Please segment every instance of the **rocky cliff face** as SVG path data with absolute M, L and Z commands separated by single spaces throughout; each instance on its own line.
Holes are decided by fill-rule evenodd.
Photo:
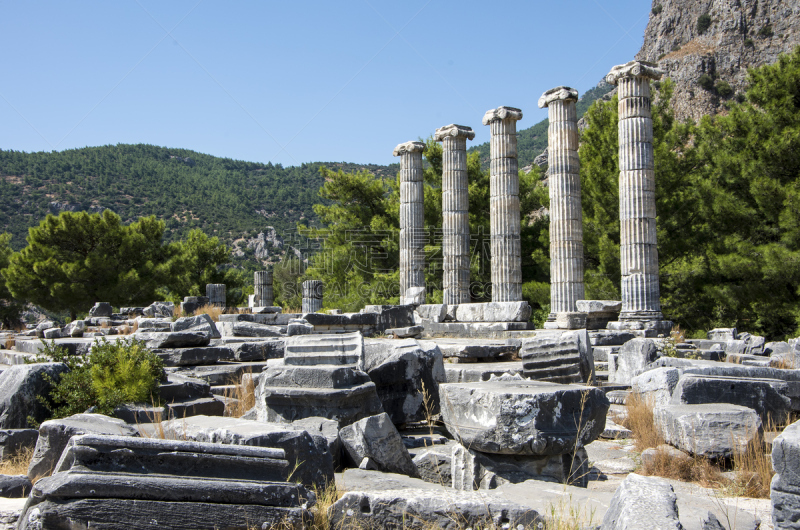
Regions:
M 657 63 L 676 84 L 673 102 L 678 117 L 698 120 L 701 116 L 720 112 L 726 100 L 741 97 L 745 91 L 747 69 L 776 61 L 779 54 L 790 51 L 800 44 L 800 3 L 792 1 L 769 0 L 654 0 L 642 48 L 635 58 Z

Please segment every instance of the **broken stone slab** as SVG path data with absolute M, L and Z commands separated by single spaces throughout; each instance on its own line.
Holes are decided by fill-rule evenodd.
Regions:
M 20 452 L 28 449 L 32 450 L 35 446 L 39 434 L 37 429 L 4 429 L 0 431 L 0 462 L 7 459 Z
M 523 361 L 508 361 L 504 362 L 485 363 L 485 362 L 467 364 L 457 363 L 444 363 L 444 367 L 447 383 L 462 383 L 486 381 L 490 380 L 492 376 L 500 376 L 506 374 L 515 375 L 524 373 Z
M 671 485 L 664 480 L 642 476 L 632 473 L 621 484 L 612 498 L 610 506 L 603 519 L 601 530 L 637 530 L 642 529 L 675 530 L 684 530 L 678 518 L 677 498 Z
M 681 370 L 674 368 L 661 367 L 646 371 L 639 375 L 632 378 L 630 383 L 633 391 L 641 396 L 649 405 L 654 407 L 668 405 L 671 401 L 673 392 L 681 376 Z
M 245 373 L 251 373 L 256 374 L 265 369 L 270 361 L 253 361 L 249 362 L 221 362 L 215 365 L 203 365 L 188 367 L 170 367 L 165 370 L 169 373 L 175 373 L 187 377 L 199 379 L 203 380 L 214 386 L 233 384 L 237 384 Z
M 442 418 L 449 432 L 464 446 L 483 452 L 497 454 L 559 455 L 571 452 L 598 438 L 604 429 L 606 417 L 610 404 L 603 391 L 597 388 L 532 381 L 490 381 L 478 383 L 450 383 L 440 385 Z
M 737 328 L 716 328 L 707 332 L 707 336 L 708 340 L 713 341 L 720 341 L 724 342 L 738 339 Z
M 392 337 L 396 339 L 415 338 L 419 338 L 424 330 L 424 327 L 420 325 L 416 325 L 408 327 L 400 328 L 393 328 L 385 330 L 385 335 L 388 337 Z
M 158 348 L 153 350 L 164 362 L 164 366 L 172 367 L 177 366 L 190 366 L 216 364 L 221 361 L 230 361 L 234 360 L 234 354 L 231 348 L 226 347 L 204 346 L 199 347 L 181 348 L 172 348 L 166 349 Z
M 785 421 L 792 409 L 788 384 L 783 381 L 772 379 L 747 379 L 689 374 L 684 374 L 679 381 L 673 393 L 672 404 L 698 404 L 727 403 L 750 408 L 756 411 L 763 423 L 779 424 Z
M 375 385 L 365 372 L 346 366 L 289 366 L 269 366 L 262 374 L 255 392 L 257 413 L 259 421 L 289 423 L 299 419 L 318 416 L 336 420 L 342 428 L 362 418 L 383 412 L 382 406 L 377 394 Z
M 112 435 L 131 437 L 139 437 L 139 432 L 122 420 L 99 414 L 84 414 L 75 415 L 65 418 L 45 421 L 40 425 L 38 440 L 26 474 L 31 480 L 51 474 L 56 464 L 72 436 L 87 434 Z
M 219 444 L 231 444 L 249 446 L 278 448 L 284 450 L 287 460 L 293 468 L 292 474 L 288 479 L 293 482 L 299 482 L 307 486 L 317 485 L 323 487 L 334 479 L 334 468 L 333 455 L 330 451 L 328 440 L 319 434 L 312 433 L 295 424 L 281 424 L 260 422 L 228 417 L 215 417 L 199 415 L 166 421 L 161 424 L 165 434 L 169 438 Z
M 304 319 L 293 319 L 288 322 L 287 328 L 286 335 L 290 337 L 292 336 L 307 335 L 314 333 L 314 326 L 310 324 Z
M 377 415 L 361 419 L 339 430 L 339 437 L 343 447 L 353 463 L 363 469 L 373 469 L 386 472 L 403 474 L 413 477 L 420 477 L 413 461 L 390 417 L 385 412 Z
M 177 332 L 138 332 L 133 335 L 133 339 L 144 341 L 147 347 L 151 349 L 191 347 L 200 346 L 207 346 L 210 342 L 211 336 L 208 332 L 202 331 L 181 331 Z
M 593 330 L 589 331 L 589 339 L 592 346 L 621 346 L 636 337 L 631 331 L 602 329 L 600 330 Z
M 142 309 L 143 316 L 151 318 L 172 318 L 174 314 L 174 302 L 157 301 Z M 185 315 L 191 314 L 193 311 L 184 312 Z
M 327 442 L 328 446 L 328 450 L 332 457 L 335 470 L 341 469 L 341 442 L 338 435 L 339 427 L 338 422 L 322 417 L 309 417 L 292 421 L 290 425 L 306 431 L 313 436 L 322 436 Z M 257 414 L 254 414 L 253 420 L 257 421 Z M 242 419 L 245 419 L 243 415 Z
M 481 492 L 469 492 L 407 488 L 395 490 L 347 492 L 329 508 L 328 514 L 333 528 L 357 527 L 398 529 L 405 528 L 439 528 L 447 530 L 455 530 L 465 528 L 533 528 L 544 520 L 536 511 L 509 501 L 501 497 Z
M 45 479 L 37 483 L 21 520 L 20 529 L 60 528 L 64 521 L 69 521 L 72 528 L 121 528 L 140 530 L 156 527 L 176 529 L 217 528 L 244 530 L 255 528 L 275 528 L 284 525 L 288 528 L 300 528 L 311 516 L 307 509 L 313 502 L 314 495 L 299 484 L 208 480 L 173 476 L 167 477 L 130 476 L 123 474 L 87 474 L 69 472 Z
M 18 498 L 27 497 L 32 488 L 32 484 L 29 478 L 25 475 L 0 475 L 0 497 L 5 498 Z
M 175 373 L 167 372 L 167 381 L 162 381 L 159 385 L 159 395 L 161 399 L 168 403 L 178 401 L 183 401 L 196 399 L 211 396 L 210 385 L 205 381 L 200 379 L 188 377 Z
M 216 326 L 216 324 L 209 315 L 204 313 L 199 315 L 184 317 L 179 318 L 170 324 L 170 330 L 173 332 L 185 331 L 189 330 L 194 331 L 201 331 L 209 333 L 212 338 L 220 338 L 221 335 Z
M 217 328 L 223 337 L 279 337 L 286 334 L 286 327 L 282 326 L 275 326 L 245 321 L 239 321 L 235 322 L 216 322 Z
M 84 320 L 75 320 L 64 327 L 62 331 L 62 335 L 72 337 L 82 337 L 87 328 L 86 324 Z
M 564 484 L 571 484 L 585 487 L 588 482 L 589 469 L 587 452 L 581 447 L 567 454 L 541 456 L 525 455 L 503 455 L 483 453 L 457 444 L 452 449 L 451 467 L 452 487 L 457 490 L 468 491 L 483 489 L 494 489 L 505 483 L 519 483 L 528 480 L 539 480 Z
M 295 336 L 287 338 L 283 357 L 285 364 L 299 366 L 328 365 L 359 365 L 363 362 L 364 352 L 364 339 L 360 332 L 351 333 L 305 335 Z
M 451 487 L 452 483 L 452 449 L 455 442 L 449 441 L 445 444 L 433 445 L 423 448 L 413 449 L 409 451 L 413 458 L 413 462 L 416 467 L 421 479 L 427 482 L 447 487 Z
M 371 348 L 363 361 L 364 369 L 374 384 L 383 409 L 395 424 L 401 424 L 422 421 L 429 417 L 439 413 L 439 384 L 446 380 L 441 351 L 435 343 L 410 339 L 399 341 L 384 341 L 383 348 Z
M 22 429 L 30 427 L 28 417 L 37 422 L 44 421 L 50 414 L 49 410 L 39 401 L 38 396 L 43 395 L 48 395 L 52 387 L 50 381 L 58 381 L 60 375 L 69 370 L 64 363 L 39 363 L 11 366 L 0 374 L 0 429 Z
M 632 431 L 622 426 L 607 418 L 605 428 L 600 438 L 609 439 L 628 439 L 633 437 Z
M 564 383 L 576 383 L 593 381 L 595 376 L 592 349 L 586 329 L 569 331 L 549 331 L 537 332 L 536 336 L 530 339 L 523 339 L 519 354 L 523 362 L 524 372 L 524 377 L 536 380 Z
M 35 328 L 35 332 L 37 337 L 42 338 L 45 330 L 57 327 L 56 322 L 51 320 L 46 320 L 37 324 Z
M 785 530 L 798 528 L 798 520 L 797 515 L 800 511 L 800 422 L 795 422 L 784 429 L 782 433 L 773 440 L 771 458 L 775 475 L 771 483 L 770 494 L 772 506 L 772 519 L 776 529 Z
M 98 302 L 89 310 L 88 315 L 90 317 L 111 317 L 113 313 L 113 309 L 110 303 L 106 302 Z
M 225 412 L 225 402 L 217 397 L 212 395 L 212 396 L 181 401 L 176 401 L 166 404 L 166 418 L 183 418 L 191 416 L 203 415 L 212 416 L 223 416 Z
M 151 474 L 191 476 L 202 478 L 283 482 L 292 470 L 282 449 L 219 444 L 178 440 L 86 434 L 73 436 L 68 442 L 54 470 L 54 474 L 72 469 L 79 469 L 85 472 L 140 473 Z
M 57 339 L 62 337 L 62 333 L 61 328 L 57 327 L 47 329 L 43 331 L 43 338 L 48 340 Z
M 517 340 L 464 339 L 434 339 L 441 351 L 444 358 L 453 358 L 470 360 L 473 359 L 490 360 L 494 359 L 497 360 L 510 359 L 520 353 L 521 341 Z
M 576 300 L 576 307 L 577 311 L 589 314 L 602 313 L 618 314 L 622 308 L 622 302 L 613 300 Z
M 150 405 L 142 403 L 139 404 L 133 403 L 118 405 L 112 412 L 112 416 L 129 424 L 138 426 L 143 424 L 158 423 L 169 416 L 166 407 L 161 405 Z
M 609 357 L 609 382 L 619 384 L 630 384 L 632 378 L 640 374 L 646 370 L 649 364 L 655 361 L 659 356 L 657 344 L 653 339 L 643 338 L 634 338 L 623 345 L 620 349 L 619 353 L 613 358 Z
M 724 403 L 715 403 L 712 408 L 707 405 L 681 405 L 669 404 L 654 408 L 654 424 L 666 442 L 690 454 L 711 459 L 729 458 L 746 450 L 749 444 L 759 439 L 763 432 L 761 420 L 754 410 L 746 407 Z
M 232 352 L 234 360 L 241 362 L 252 361 L 262 361 L 270 359 L 284 358 L 285 341 L 281 338 L 269 338 L 271 339 L 252 342 L 244 342 L 231 344 L 228 346 Z
M 170 440 L 84 435 L 72 437 L 53 476 L 39 481 L 24 507 L 23 528 L 55 527 L 68 520 L 75 527 L 151 528 L 155 525 L 171 528 L 202 528 L 209 527 L 247 529 L 257 525 L 268 529 L 280 523 L 296 527 L 309 517 L 307 510 L 316 498 L 301 485 L 284 482 L 290 469 L 283 450 L 279 449 Z
M 167 319 L 140 317 L 134 319 L 139 332 L 150 331 L 169 331 L 171 328 L 171 320 Z
M 416 314 L 422 319 L 434 322 L 440 322 L 444 321 L 447 315 L 448 306 L 445 304 L 425 304 L 417 306 L 415 310 Z
M 455 320 L 461 322 L 527 322 L 530 318 L 532 309 L 526 300 L 517 302 L 492 302 L 459 304 L 455 310 Z

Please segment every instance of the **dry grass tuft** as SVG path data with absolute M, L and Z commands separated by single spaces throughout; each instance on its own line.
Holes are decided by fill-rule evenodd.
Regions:
M 661 448 L 656 448 L 655 455 L 648 461 L 644 462 L 640 470 L 641 474 L 661 477 L 696 483 L 704 487 L 714 488 L 722 486 L 725 481 L 719 468 L 706 458 L 696 457 L 677 458 L 669 452 Z
M 331 522 L 328 513 L 330 507 L 342 497 L 343 492 L 337 489 L 335 482 L 330 482 L 323 488 L 314 487 L 314 492 L 316 495 L 316 503 L 311 509 L 313 520 L 310 526 L 310 530 L 327 530 L 331 528 Z
M 243 374 L 238 383 L 232 382 L 235 385 L 233 389 L 226 389 L 224 393 L 226 400 L 225 416 L 239 418 L 255 406 L 255 379 L 254 381 L 252 370 L 249 370 Z
M 34 452 L 34 448 L 23 448 L 0 462 L 0 475 L 27 475 L 28 468 Z
M 632 431 L 636 450 L 641 452 L 649 448 L 654 448 L 664 443 L 663 439 L 656 429 L 653 411 L 654 406 L 651 400 L 637 393 L 631 393 L 626 399 L 627 416 L 621 420 L 623 426 Z
M 214 322 L 218 322 L 220 315 L 225 313 L 225 308 L 215 305 L 207 304 L 201 307 L 193 314 L 198 315 L 205 314 L 209 315 Z
M 735 452 L 732 459 L 733 463 L 734 479 L 730 481 L 728 488 L 732 495 L 759 498 L 770 498 L 770 483 L 775 473 L 772 466 L 771 457 L 764 436 L 759 433 L 745 448 Z M 792 420 L 787 420 L 786 424 L 778 426 L 769 417 L 763 426 L 765 432 L 781 431 L 790 424 Z
M 790 356 L 783 356 L 772 358 L 770 360 L 770 367 L 773 368 L 791 370 L 797 368 L 794 355 L 790 353 Z
M 558 504 L 550 504 L 546 519 L 544 523 L 543 530 L 582 530 L 585 528 L 594 528 L 593 521 L 595 515 L 593 507 L 587 514 L 586 507 L 579 507 L 575 505 L 570 494 L 568 502 L 563 498 L 559 500 Z

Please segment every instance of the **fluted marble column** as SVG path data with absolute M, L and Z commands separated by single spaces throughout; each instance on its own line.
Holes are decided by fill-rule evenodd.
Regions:
M 443 264 L 443 304 L 455 305 L 471 302 L 469 287 L 470 281 L 470 250 L 469 211 L 466 141 L 474 139 L 475 132 L 469 127 L 452 124 L 436 130 L 434 139 L 443 144 L 443 173 L 442 190 L 443 240 L 442 244 Z
M 606 77 L 608 83 L 618 86 L 619 110 L 618 134 L 619 138 L 619 188 L 621 233 L 620 238 L 622 300 L 622 311 L 619 318 L 622 325 L 626 321 L 659 321 L 663 319 L 660 309 L 659 276 L 656 231 L 656 210 L 653 142 L 653 125 L 651 115 L 650 79 L 660 79 L 662 73 L 652 64 L 636 61 L 632 61 L 624 65 L 615 66 Z
M 550 205 L 551 313 L 548 322 L 571 321 L 565 314 L 577 312 L 576 301 L 584 298 L 584 275 L 580 167 L 578 154 L 579 140 L 576 105 L 579 93 L 574 89 L 562 86 L 546 91 L 538 101 L 539 108 L 548 108 L 549 127 L 548 132 L 548 174 Z
M 301 311 L 304 313 L 314 313 L 320 311 L 323 305 L 323 282 L 319 280 L 307 280 L 302 283 L 302 290 Z
M 517 152 L 516 122 L 523 117 L 520 109 L 502 106 L 486 112 L 483 118 L 483 124 L 491 126 L 490 155 L 490 233 L 492 297 L 493 302 L 522 301 L 521 278 L 521 257 L 519 183 Z
M 254 272 L 254 299 L 255 305 L 263 307 L 268 306 L 272 306 L 273 302 L 273 271 L 270 269 L 263 271 L 258 271 Z
M 425 241 L 424 226 L 424 195 L 422 153 L 425 147 L 425 143 L 414 141 L 399 144 L 393 151 L 393 156 L 400 156 L 400 304 L 425 304 L 425 282 L 424 269 L 425 265 L 424 246 Z

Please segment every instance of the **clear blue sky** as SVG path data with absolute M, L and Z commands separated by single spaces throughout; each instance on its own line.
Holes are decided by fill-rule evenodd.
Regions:
M 521 107 L 525 116 L 517 127 L 527 128 L 547 116 L 536 104 L 544 90 L 566 84 L 583 92 L 594 86 L 613 66 L 632 59 L 640 47 L 652 4 L 648 1 L 616 0 L 475 2 L 454 0 L 225 2 L 213 1 L 0 1 L 0 47 L 3 51 L 0 91 L 0 149 L 38 151 L 121 143 L 143 143 L 191 149 L 219 156 L 289 165 L 322 160 L 386 164 L 396 160 L 390 155 L 395 144 L 431 135 L 437 127 L 453 123 L 471 126 L 476 132 L 475 144 L 489 140 L 489 131 L 480 122 L 484 111 L 502 105 Z

